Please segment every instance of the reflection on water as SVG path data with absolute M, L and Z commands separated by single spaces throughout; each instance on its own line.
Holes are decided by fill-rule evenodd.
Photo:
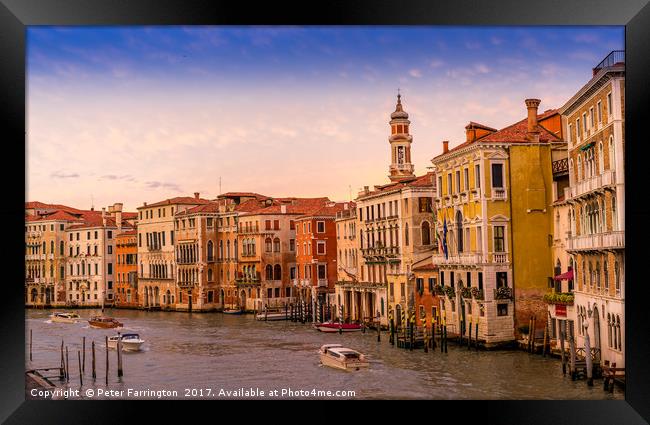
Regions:
M 212 388 L 212 397 L 217 397 L 220 389 L 231 391 L 243 388 L 258 388 L 267 392 L 276 389 L 309 390 L 353 390 L 356 398 L 456 399 L 623 399 L 624 395 L 617 387 L 612 395 L 602 390 L 601 381 L 596 381 L 593 387 L 588 387 L 585 381 L 574 381 L 562 375 L 560 361 L 518 351 L 476 351 L 450 344 L 447 355 L 435 350 L 425 353 L 421 350 L 410 351 L 396 348 L 388 344 L 388 333 L 382 333 L 381 342 L 377 342 L 376 332 L 363 333 L 325 334 L 316 331 L 307 324 L 280 321 L 258 322 L 250 315 L 236 316 L 232 315 L 118 310 L 107 310 L 107 314 L 125 323 L 120 332 L 137 332 L 145 341 L 142 352 L 123 352 L 124 377 L 116 377 L 116 350 L 109 350 L 109 390 L 176 390 L 179 398 L 184 398 L 185 389 Z M 75 324 L 50 323 L 49 318 L 50 311 L 26 310 L 26 359 L 29 367 L 54 367 L 59 365 L 61 339 L 68 347 L 70 358 L 70 382 L 62 385 L 57 379 L 52 381 L 63 387 L 79 389 L 79 378 L 77 352 L 82 347 L 82 337 L 86 336 L 86 360 L 83 390 L 105 388 L 105 337 L 117 334 L 115 329 L 95 329 L 88 326 L 87 319 L 99 311 L 80 310 L 81 321 Z M 338 343 L 365 353 L 371 362 L 370 369 L 356 372 L 346 372 L 319 365 L 318 349 L 324 343 Z M 94 340 L 96 348 L 97 381 L 92 382 L 90 346 Z M 33 362 L 29 362 L 29 329 L 33 329 Z

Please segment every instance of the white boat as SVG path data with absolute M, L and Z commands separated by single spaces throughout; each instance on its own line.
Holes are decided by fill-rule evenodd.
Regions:
M 237 315 L 242 314 L 242 312 L 241 308 L 237 307 L 229 307 L 231 308 L 226 308 L 221 311 L 225 314 L 233 314 Z
M 353 370 L 357 370 L 369 367 L 369 363 L 366 359 L 364 354 L 352 349 L 344 347 L 339 344 L 324 344 L 319 351 L 321 364 L 323 365 L 348 371 Z
M 51 315 L 50 314 L 51 322 L 64 323 L 75 323 L 80 319 L 79 315 L 75 313 L 63 312 L 56 312 Z
M 142 345 L 145 341 L 140 338 L 139 334 L 131 333 L 127 334 L 112 336 L 108 338 L 108 347 L 110 348 L 117 349 L 118 341 L 121 337 L 122 351 L 140 351 Z
M 276 310 L 268 310 L 265 312 L 258 313 L 256 316 L 256 320 L 261 321 L 269 321 L 286 320 L 289 318 L 289 314 L 287 311 L 274 309 Z

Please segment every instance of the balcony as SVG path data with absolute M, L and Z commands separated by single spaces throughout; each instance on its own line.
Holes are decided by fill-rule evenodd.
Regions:
M 244 275 L 243 273 L 239 272 L 237 276 L 236 282 L 239 284 L 253 284 L 261 282 L 261 277 L 260 272 L 257 272 L 253 275 Z
M 494 289 L 494 299 L 497 300 L 512 300 L 513 298 L 513 292 L 512 288 L 506 287 L 500 287 L 502 288 L 498 288 Z
M 508 253 L 504 253 L 498 252 L 500 253 L 492 253 L 492 262 L 501 264 L 502 263 L 509 263 L 509 255 Z
M 593 70 L 593 75 L 595 75 L 602 69 L 608 67 L 612 67 L 616 65 L 623 65 L 624 67 L 625 61 L 625 50 L 615 50 L 610 52 L 607 57 L 596 66 Z
M 239 231 L 240 234 L 254 234 L 259 233 L 259 226 L 240 226 Z
M 198 285 L 198 281 L 194 280 L 195 281 L 178 281 L 177 284 L 180 287 L 184 288 L 193 287 Z
M 328 287 L 328 284 L 327 279 L 318 279 L 318 287 Z
M 148 251 L 151 252 L 157 252 L 161 251 L 161 246 L 157 245 L 148 245 L 147 248 Z
M 443 265 L 447 264 L 450 265 L 454 264 L 463 265 L 477 265 L 483 263 L 483 257 L 481 253 L 471 253 L 449 254 L 447 259 L 443 254 L 435 253 L 437 254 L 433 254 L 433 263 L 437 265 Z
M 375 257 L 380 256 L 391 257 L 395 257 L 400 254 L 398 246 L 392 246 L 386 247 L 376 246 L 378 247 L 366 248 L 361 249 L 363 257 Z
M 589 235 L 582 235 L 573 237 L 568 240 L 567 251 L 593 251 L 619 249 L 625 249 L 625 231 L 613 231 L 611 232 Z
M 502 188 L 492 188 L 492 197 L 493 199 L 504 200 L 506 199 L 506 190 Z
M 594 192 L 603 191 L 605 187 L 612 186 L 616 184 L 615 172 L 611 170 L 607 170 L 602 174 L 600 174 L 587 179 L 584 179 L 574 184 L 570 191 L 571 198 L 578 198 L 585 196 Z

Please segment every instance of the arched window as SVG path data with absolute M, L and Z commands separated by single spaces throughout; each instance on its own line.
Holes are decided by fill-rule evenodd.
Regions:
M 609 162 L 608 160 L 610 170 L 614 170 L 616 168 L 615 161 L 614 136 L 613 138 L 613 134 L 609 139 Z
M 601 140 L 599 143 L 598 156 L 599 174 L 602 174 L 604 171 L 604 159 L 603 154 L 604 156 L 603 148 L 603 144 Z
M 583 290 L 586 289 L 587 284 L 586 275 L 586 263 L 583 259 L 582 268 L 582 282 Z
M 608 263 L 606 258 L 603 263 L 604 284 L 604 287 L 607 293 L 609 290 L 609 284 L 608 267 Z
M 577 179 L 578 181 L 582 180 L 582 165 L 581 154 L 578 154 L 577 161 Z
M 456 214 L 456 218 L 457 238 L 457 252 L 461 253 L 462 251 L 463 253 L 463 220 L 462 213 L 459 209 Z
M 273 274 L 273 279 L 276 280 L 280 280 L 282 279 L 281 266 L 278 264 L 277 263 L 274 267 Z
M 614 268 L 615 266 L 614 274 L 615 272 L 615 285 L 616 295 L 620 295 L 620 270 L 618 261 L 615 261 Z
M 620 351 L 622 348 L 622 339 L 620 321 L 620 316 L 617 315 L 616 318 L 616 329 L 618 337 L 618 347 L 617 347 Z
M 226 258 L 229 259 L 231 258 L 231 246 L 230 241 L 229 239 L 226 243 Z
M 223 259 L 223 242 L 221 239 L 219 242 L 219 252 L 218 254 L 219 260 Z
M 569 167 L 570 185 L 573 181 L 573 177 L 574 163 L 572 157 L 569 161 Z
M 266 238 L 265 241 L 265 251 L 268 252 L 272 252 L 272 239 L 270 238 Z
M 430 227 L 429 222 L 425 221 L 423 222 L 422 223 L 422 230 L 421 228 L 422 236 L 422 245 L 429 245 L 431 244 L 430 237 Z
M 273 251 L 276 252 L 280 252 L 280 239 L 278 238 L 274 238 L 273 243 Z
M 53 254 L 55 253 L 55 248 L 54 241 L 51 241 L 50 244 L 50 253 Z
M 611 197 L 612 209 L 612 228 L 614 231 L 618 230 L 617 208 L 616 203 L 616 199 L 615 195 Z
M 273 268 L 271 265 L 267 265 L 265 268 L 265 276 L 266 280 L 272 280 L 273 278 Z
M 212 269 L 208 269 L 207 276 L 208 281 L 211 282 L 213 279 L 213 271 Z
M 409 228 L 408 223 L 405 223 L 404 232 L 405 242 L 405 246 L 409 246 Z
M 213 261 L 214 254 L 213 251 L 213 243 L 212 241 L 208 241 L 207 246 L 207 260 L 209 261 Z
M 42 244 L 42 252 L 43 250 L 42 254 L 46 254 L 46 243 L 45 240 Z
M 612 322 L 610 313 L 607 314 L 608 332 L 608 347 L 611 347 L 612 345 Z
M 596 262 L 595 277 L 597 290 L 600 291 L 601 287 L 600 276 L 600 262 L 598 261 Z
M 60 244 L 59 255 L 64 255 L 64 242 L 62 241 L 60 241 Z

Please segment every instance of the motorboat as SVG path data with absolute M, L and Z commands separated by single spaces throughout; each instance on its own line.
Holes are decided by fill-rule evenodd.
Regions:
M 223 311 L 224 314 L 242 314 L 242 309 L 237 307 L 230 307 L 228 308 L 224 308 Z
M 75 323 L 81 318 L 78 314 L 70 312 L 55 312 L 50 316 L 51 322 L 62 323 Z
M 126 334 L 112 336 L 108 338 L 108 347 L 110 348 L 117 349 L 118 340 L 121 339 L 122 351 L 140 351 L 142 345 L 145 341 L 140 338 L 139 334 L 135 333 L 128 333 Z
M 339 344 L 324 344 L 319 351 L 321 364 L 334 368 L 350 371 L 369 367 L 369 363 L 364 354 L 352 349 L 344 347 Z
M 256 320 L 261 321 L 269 321 L 286 320 L 290 317 L 288 311 L 280 309 L 269 309 L 256 315 Z
M 353 332 L 362 330 L 362 326 L 359 324 L 342 323 L 328 322 L 323 323 L 317 323 L 313 325 L 318 330 L 322 332 L 330 333 L 341 332 Z
M 122 327 L 123 325 L 122 323 L 113 318 L 104 316 L 95 316 L 88 320 L 91 327 L 96 328 L 113 328 Z

